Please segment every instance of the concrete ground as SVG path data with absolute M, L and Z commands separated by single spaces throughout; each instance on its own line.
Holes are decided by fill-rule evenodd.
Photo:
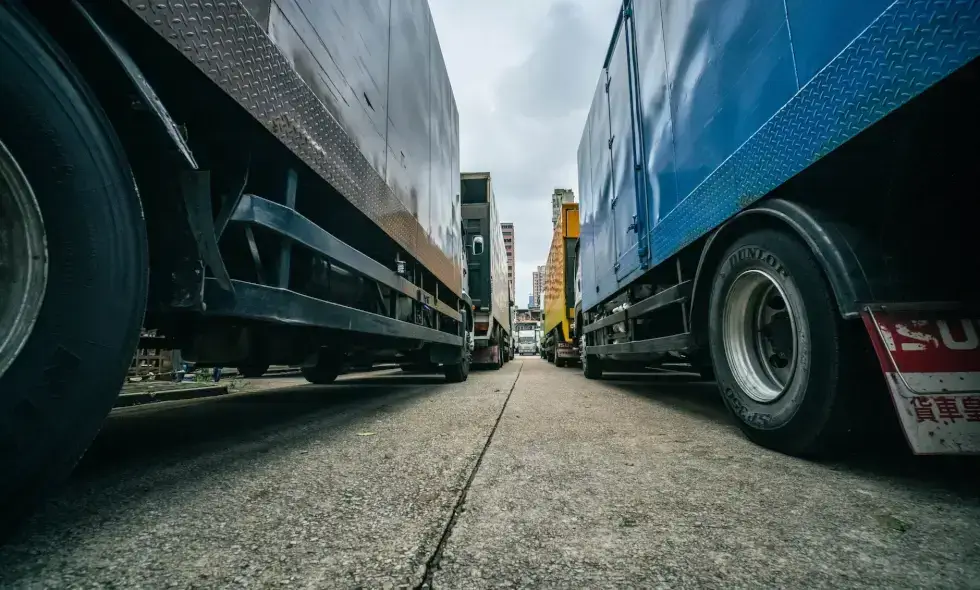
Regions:
M 346 376 L 331 387 L 311 386 L 294 377 L 254 380 L 254 390 L 217 398 L 118 409 L 69 483 L 0 552 L 0 587 L 226 588 L 231 587 L 347 588 L 623 588 L 935 588 L 980 587 L 980 463 L 973 459 L 910 457 L 899 447 L 867 451 L 836 464 L 808 462 L 773 453 L 747 442 L 728 417 L 712 386 L 681 375 L 614 376 L 601 382 L 586 381 L 577 369 L 558 369 L 535 357 L 519 358 L 501 370 L 474 373 L 466 384 L 446 385 L 441 377 L 382 373 Z

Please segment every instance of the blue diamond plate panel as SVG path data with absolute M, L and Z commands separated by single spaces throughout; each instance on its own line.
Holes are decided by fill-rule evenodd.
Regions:
M 891 5 L 810 81 L 747 141 L 670 212 L 650 233 L 654 263 L 662 262 L 839 146 L 980 54 L 980 2 L 973 0 L 899 0 Z

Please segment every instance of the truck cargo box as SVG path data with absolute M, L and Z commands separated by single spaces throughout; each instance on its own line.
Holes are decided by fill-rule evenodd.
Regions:
M 575 291 L 575 277 L 577 270 L 576 254 L 579 237 L 579 218 L 578 203 L 562 204 L 558 222 L 554 228 L 552 241 L 547 260 L 545 284 L 545 305 L 543 325 L 543 332 L 548 335 L 556 331 L 560 332 L 559 342 L 569 343 L 573 340 L 570 328 L 570 320 L 574 319 Z
M 509 337 L 511 330 L 511 314 L 506 252 L 493 190 L 493 185 L 490 173 L 463 173 L 461 177 L 461 195 L 463 224 L 467 248 L 472 248 L 474 236 L 482 236 L 485 250 L 479 255 L 468 254 L 470 296 L 478 311 L 490 315 Z
M 575 315 L 584 377 L 598 380 L 607 372 L 650 368 L 689 371 L 714 382 L 734 421 L 751 440 L 784 453 L 814 457 L 853 448 L 899 424 L 915 453 L 980 453 L 980 424 L 963 418 L 974 406 L 980 385 L 970 377 L 978 348 L 973 318 L 980 296 L 980 283 L 961 254 L 970 251 L 975 198 L 962 187 L 976 186 L 978 154 L 972 131 L 980 122 L 980 3 L 954 0 L 869 0 L 860 2 L 787 0 L 783 2 L 623 0 L 578 150 L 581 209 L 582 310 Z
M 579 189 L 582 220 L 583 309 L 590 309 L 699 238 L 978 55 L 976 3 L 902 0 L 747 2 L 668 2 L 661 0 L 625 0 L 596 87 L 578 152 Z
M 245 2 L 185 3 L 121 0 L 271 132 L 298 157 L 428 269 L 457 296 L 461 293 L 458 136 L 458 112 L 427 1 L 338 0 L 329 2 L 306 0 L 249 0 Z

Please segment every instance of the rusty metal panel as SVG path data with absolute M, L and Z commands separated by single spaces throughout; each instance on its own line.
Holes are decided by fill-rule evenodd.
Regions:
M 430 225 L 429 202 L 455 203 L 456 195 L 430 192 L 431 83 L 431 18 L 426 1 L 392 2 L 385 0 L 272 0 L 246 0 L 261 23 L 239 2 L 197 2 L 122 0 L 141 18 L 251 114 L 296 155 L 423 264 L 457 295 L 461 293 L 461 269 L 456 257 L 458 243 L 438 244 L 427 239 Z M 404 14 L 409 4 L 416 13 L 409 20 Z M 448 80 L 444 66 L 437 75 Z M 426 212 L 421 214 L 418 203 L 424 201 Z M 450 158 L 458 161 L 458 146 Z M 407 56 L 422 57 L 422 61 L 411 61 Z

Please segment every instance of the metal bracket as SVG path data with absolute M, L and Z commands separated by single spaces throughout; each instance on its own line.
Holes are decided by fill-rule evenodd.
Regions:
M 116 59 L 133 84 L 134 88 L 141 98 L 146 107 L 154 114 L 173 143 L 173 146 L 190 168 L 197 169 L 198 165 L 190 147 L 157 94 L 127 51 L 99 25 L 95 18 L 76 0 L 71 3 L 89 24 Z
M 231 218 L 238 206 L 241 200 L 248 183 L 250 171 L 251 155 L 249 154 L 245 167 L 241 184 L 237 188 L 233 194 L 223 195 L 223 203 L 215 222 L 216 232 L 216 237 L 219 241 L 223 234 Z
M 627 226 L 627 232 L 633 231 L 631 232 L 639 233 L 639 227 L 637 219 L 637 215 L 632 215 L 632 223 Z
M 253 231 L 250 226 L 246 226 L 244 230 L 245 235 L 253 262 L 255 266 L 256 276 L 259 283 L 264 285 L 267 284 L 260 255 Z
M 292 248 L 292 242 L 288 237 L 283 237 L 281 245 L 279 266 L 278 267 L 279 275 L 278 277 L 279 287 L 285 289 L 289 288 L 290 267 Z M 298 179 L 298 175 L 294 169 L 289 169 L 286 176 L 285 197 L 285 206 L 291 210 L 295 210 Z
M 234 294 L 234 288 L 218 247 L 215 227 L 211 209 L 210 176 L 209 171 L 190 171 L 186 170 L 179 173 L 179 182 L 189 225 L 202 260 L 212 272 L 218 285 L 227 292 Z

